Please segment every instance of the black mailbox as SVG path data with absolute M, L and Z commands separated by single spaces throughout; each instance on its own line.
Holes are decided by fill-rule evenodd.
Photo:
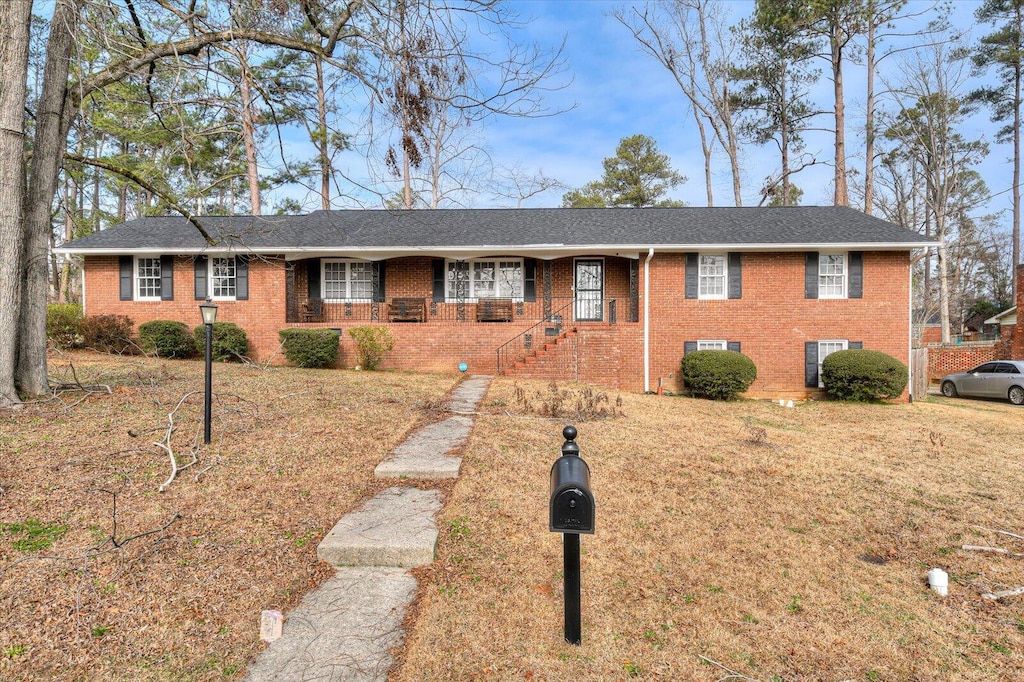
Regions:
M 550 471 L 550 508 L 549 531 L 576 534 L 593 534 L 595 530 L 595 500 L 590 488 L 590 473 L 588 465 L 579 455 L 579 446 L 574 442 L 577 432 L 574 427 L 568 426 L 562 431 L 566 441 L 562 447 L 562 456 L 555 461 Z

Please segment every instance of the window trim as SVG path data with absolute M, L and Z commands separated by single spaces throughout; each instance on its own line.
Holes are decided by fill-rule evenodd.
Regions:
M 216 301 L 233 301 L 237 300 L 238 284 L 238 263 L 237 256 L 230 255 L 222 256 L 214 256 L 212 255 L 207 258 L 207 291 L 211 300 Z M 232 282 L 232 290 L 236 293 L 230 296 L 218 295 L 214 295 L 214 262 L 217 260 L 231 260 L 233 275 L 229 278 Z
M 453 290 L 453 280 L 449 276 L 453 266 L 460 262 L 465 262 L 468 274 L 469 290 L 464 300 L 468 303 L 475 303 L 482 300 L 511 298 L 515 302 L 525 302 L 526 276 L 525 258 L 521 257 L 503 256 L 496 256 L 471 259 L 444 259 L 444 290 L 445 302 L 458 301 L 456 294 Z M 500 285 L 497 275 L 501 263 L 513 263 L 519 270 L 520 275 L 519 280 L 520 291 L 510 296 L 500 296 Z M 481 297 L 476 294 L 476 265 L 482 263 L 494 263 L 496 277 L 494 281 L 495 287 L 495 295 Z
M 728 350 L 728 341 L 723 339 L 698 339 L 696 342 L 698 351 L 703 350 Z M 710 348 L 701 346 L 707 346 L 714 345 L 719 347 Z
M 697 300 L 724 300 L 728 299 L 729 289 L 729 262 L 727 253 L 706 253 L 700 252 L 697 256 Z M 704 258 L 717 258 L 721 260 L 721 267 L 722 271 L 721 275 L 706 275 L 702 272 Z M 703 284 L 705 280 L 720 279 L 721 283 L 721 294 L 706 294 L 703 290 Z
M 158 255 L 156 256 L 136 256 L 133 260 L 133 292 L 134 300 L 139 301 L 162 301 L 162 280 L 163 276 L 162 261 L 162 257 Z M 156 262 L 156 294 L 145 296 L 141 295 L 140 280 L 142 279 L 140 275 L 140 260 L 148 260 Z M 148 277 L 145 279 L 154 279 L 154 277 Z
M 347 303 L 372 303 L 374 299 L 373 284 L 373 262 L 368 260 L 345 258 L 320 258 L 320 287 L 321 299 L 326 302 Z M 344 264 L 345 297 L 327 297 L 326 292 L 328 280 L 326 276 L 326 266 L 330 263 Z M 368 297 L 351 297 L 351 264 L 364 264 L 368 267 L 370 291 Z
M 822 366 L 824 361 L 827 356 L 822 354 L 822 344 L 841 344 L 841 348 L 831 351 L 829 354 L 849 349 L 849 339 L 819 339 L 817 342 L 817 352 L 818 356 L 817 361 L 818 388 L 824 388 L 822 377 Z
M 817 298 L 825 300 L 837 300 L 849 298 L 850 262 L 849 252 L 828 251 L 818 253 Z M 842 290 L 841 294 L 825 294 L 826 289 L 824 278 L 829 277 L 835 277 L 835 274 L 825 274 L 824 259 L 836 256 L 842 256 Z

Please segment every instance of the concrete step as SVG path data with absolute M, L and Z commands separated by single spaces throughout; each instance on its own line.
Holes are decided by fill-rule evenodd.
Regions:
M 403 478 L 438 479 L 457 478 L 461 467 L 461 458 L 445 454 L 461 447 L 465 443 L 473 424 L 472 418 L 465 416 L 454 416 L 443 421 L 429 425 L 415 432 L 393 451 L 389 457 L 375 468 L 375 478 Z
M 341 518 L 319 545 L 317 552 L 319 558 L 335 566 L 382 566 L 408 568 L 430 564 L 433 559 L 438 533 L 434 515 L 441 509 L 441 491 L 412 488 L 389 488 L 376 495 L 360 508 Z
M 288 614 L 281 637 L 262 652 L 250 669 L 246 679 L 250 682 L 295 682 L 313 680 L 357 682 L 383 681 L 387 679 L 387 669 L 392 663 L 391 650 L 402 645 L 405 636 L 401 628 L 407 605 L 415 595 L 417 580 L 401 568 L 358 567 L 341 569 L 318 589 L 306 595 L 298 606 Z

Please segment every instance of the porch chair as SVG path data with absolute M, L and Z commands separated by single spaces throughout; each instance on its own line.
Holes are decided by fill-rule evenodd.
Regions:
M 323 300 L 318 298 L 308 299 L 302 304 L 301 314 L 303 322 L 318 322 L 322 321 L 323 315 Z

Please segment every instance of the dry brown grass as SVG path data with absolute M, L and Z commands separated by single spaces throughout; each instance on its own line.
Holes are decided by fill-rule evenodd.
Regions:
M 194 391 L 176 415 L 175 450 L 183 456 L 201 435 L 203 363 L 74 354 L 51 360 L 51 371 L 72 379 L 66 368 L 73 362 L 81 383 L 111 383 L 113 395 L 74 393 L 15 412 L 0 412 L 0 621 L 0 679 L 210 680 L 237 677 L 263 646 L 257 639 L 261 609 L 288 609 L 332 572 L 316 558 L 316 544 L 341 516 L 380 489 L 372 469 L 419 423 L 435 419 L 430 408 L 454 385 L 455 377 L 391 373 L 365 373 L 215 365 L 213 376 L 215 398 L 212 445 L 161 494 L 156 491 L 168 476 L 169 460 L 150 444 L 162 438 L 169 413 L 184 394 Z M 48 549 L 20 552 L 14 544 L 26 536 L 10 526 L 33 520 L 47 526 L 67 526 L 67 533 Z M 113 493 L 117 495 L 117 549 L 111 542 Z M 168 523 L 176 512 L 181 516 L 164 531 L 124 541 Z
M 441 537 L 437 562 L 426 570 L 403 661 L 393 680 L 608 680 L 613 679 L 720 680 L 730 674 L 701 656 L 754 680 L 1024 680 L 1024 597 L 993 604 L 979 598 L 982 591 L 1024 585 L 1024 560 L 959 550 L 962 544 L 997 545 L 1021 552 L 1024 543 L 973 528 L 981 526 L 1024 534 L 1022 409 L 995 402 L 938 399 L 909 405 L 802 404 L 791 410 L 765 402 L 715 403 L 684 398 L 623 395 L 625 417 L 579 424 L 578 444 L 591 468 L 597 503 L 597 534 L 582 537 L 583 645 L 575 648 L 562 641 L 561 536 L 547 531 L 547 473 L 560 448 L 563 422 L 517 413 L 511 380 L 495 380 L 465 451 L 463 472 L 439 518 Z M 937 565 L 951 574 L 951 595 L 943 600 L 926 587 L 926 573 Z

